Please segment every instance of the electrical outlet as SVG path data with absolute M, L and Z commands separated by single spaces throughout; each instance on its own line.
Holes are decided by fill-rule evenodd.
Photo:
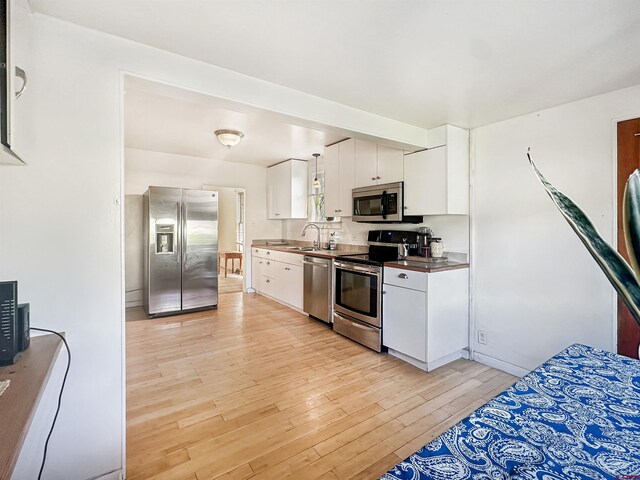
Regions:
M 485 330 L 478 330 L 478 343 L 483 345 L 487 345 L 487 331 Z

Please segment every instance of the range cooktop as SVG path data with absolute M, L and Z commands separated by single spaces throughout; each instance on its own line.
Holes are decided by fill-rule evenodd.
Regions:
M 338 255 L 335 259 L 357 263 L 371 265 L 382 266 L 384 262 L 390 261 L 394 261 L 398 259 L 397 249 L 391 249 L 391 252 L 374 252 L 370 251 L 369 253 L 356 254 Z

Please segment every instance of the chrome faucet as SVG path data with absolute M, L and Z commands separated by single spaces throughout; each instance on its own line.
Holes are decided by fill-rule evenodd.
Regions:
M 304 228 L 301 234 L 304 238 L 307 229 L 310 227 L 315 227 L 317 230 L 317 239 L 314 243 L 314 247 L 319 248 L 317 249 L 321 248 L 320 245 L 320 229 L 316 224 L 312 223 L 308 223 Z

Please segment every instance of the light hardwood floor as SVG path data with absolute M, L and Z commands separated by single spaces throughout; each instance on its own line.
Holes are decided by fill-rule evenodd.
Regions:
M 230 293 L 220 296 L 219 310 L 127 323 L 127 479 L 182 480 L 235 479 L 374 479 L 515 381 L 515 377 L 470 361 L 459 360 L 428 374 L 386 354 L 377 354 L 335 333 L 322 324 L 257 294 Z

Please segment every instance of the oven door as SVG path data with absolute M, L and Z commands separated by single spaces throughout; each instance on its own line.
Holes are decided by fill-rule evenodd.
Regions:
M 398 184 L 389 184 L 353 189 L 352 194 L 352 220 L 358 222 L 396 222 L 402 220 L 402 208 L 403 204 L 402 193 L 402 187 Z
M 381 272 L 379 267 L 352 264 L 335 260 L 334 265 L 334 310 L 379 328 L 381 327 Z

